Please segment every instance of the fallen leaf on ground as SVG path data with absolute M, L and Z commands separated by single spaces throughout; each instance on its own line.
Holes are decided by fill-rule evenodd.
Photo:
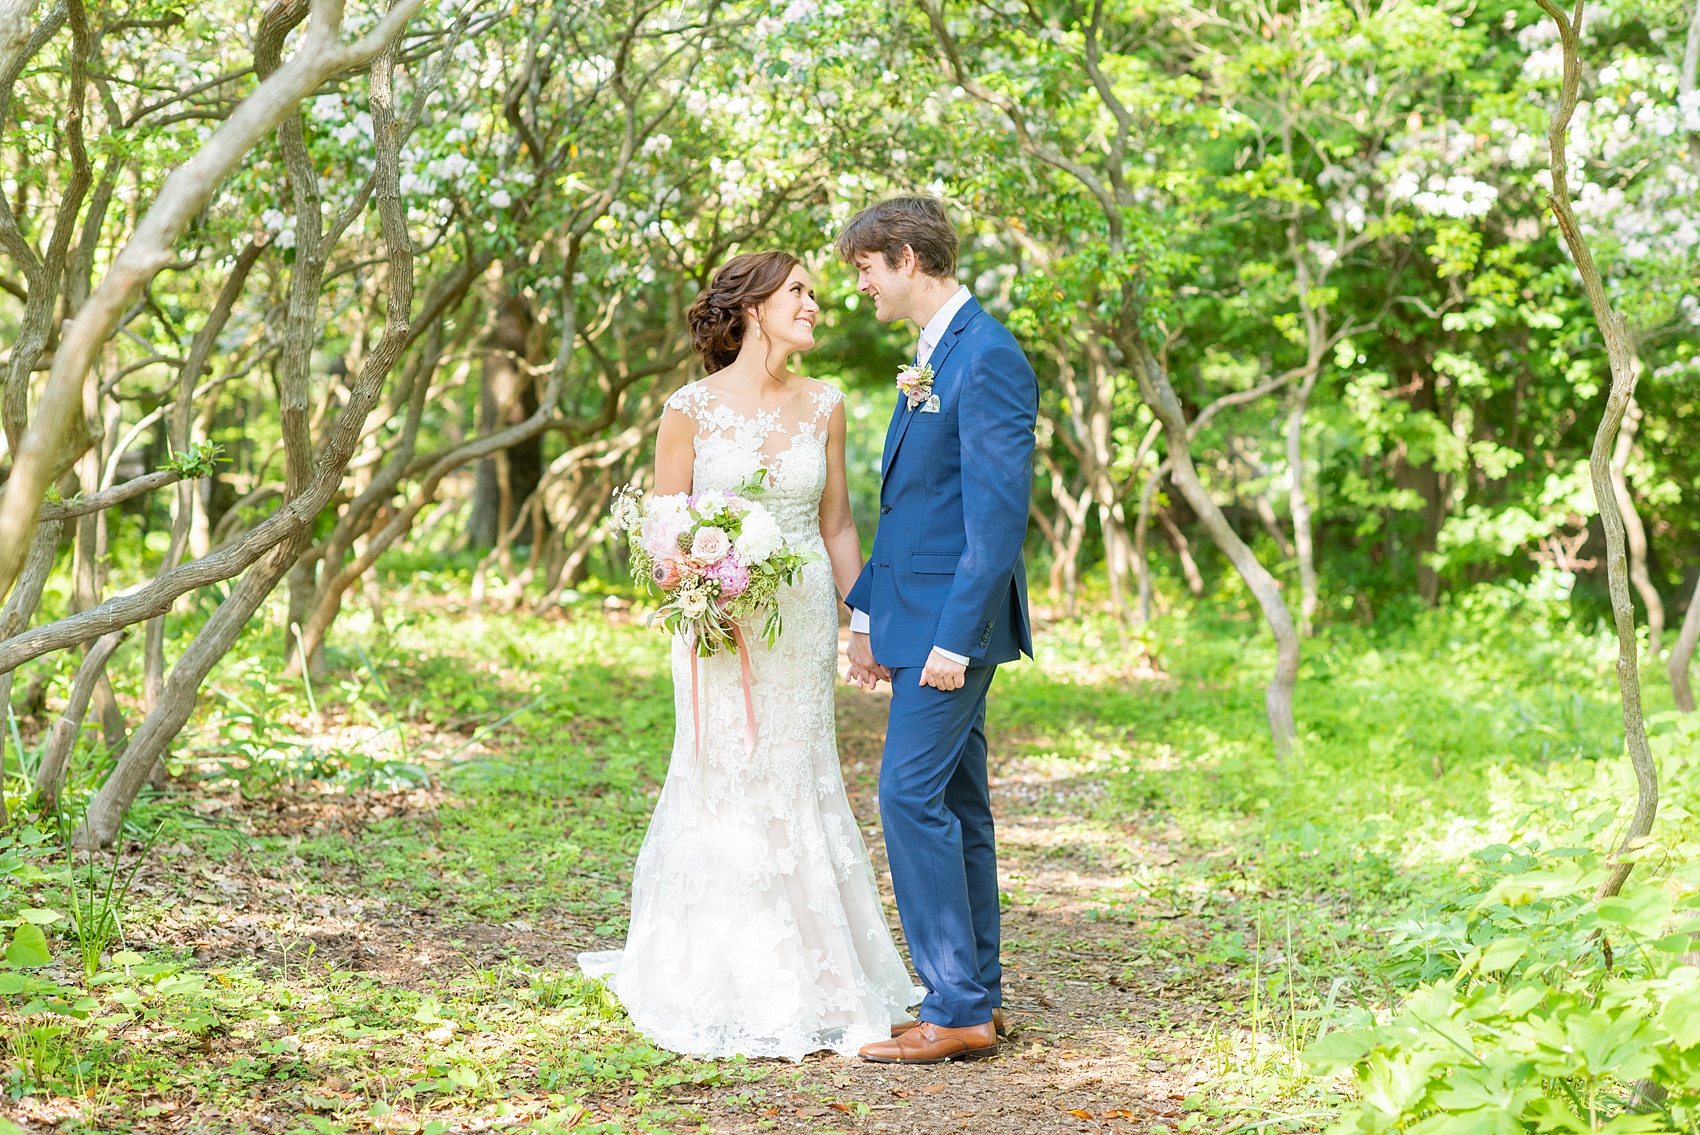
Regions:
M 1081 1119 L 1090 1120 L 1094 1118 L 1093 1113 L 1083 1109 L 1076 1108 L 1069 1109 L 1067 1113 Z
M 923 1085 L 918 1090 L 923 1093 L 928 1094 L 935 1094 L 943 1091 L 944 1085 L 938 1084 L 932 1085 Z

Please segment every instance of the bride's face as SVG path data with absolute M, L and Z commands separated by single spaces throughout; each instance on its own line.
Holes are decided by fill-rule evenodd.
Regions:
M 821 309 L 815 299 L 813 285 L 806 271 L 800 266 L 795 266 L 780 289 L 763 302 L 756 312 L 763 335 L 778 349 L 787 354 L 809 350 L 815 346 L 814 330 Z

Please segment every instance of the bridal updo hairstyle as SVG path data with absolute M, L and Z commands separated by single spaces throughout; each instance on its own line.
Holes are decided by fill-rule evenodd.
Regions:
M 714 373 L 730 365 L 737 357 L 745 338 L 748 308 L 758 307 L 781 288 L 800 259 L 788 252 L 775 250 L 736 255 L 716 270 L 705 289 L 694 300 L 687 313 L 694 349 L 702 356 L 706 373 Z

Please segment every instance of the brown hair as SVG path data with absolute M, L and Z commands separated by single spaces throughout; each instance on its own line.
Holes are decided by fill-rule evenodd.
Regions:
M 835 249 L 842 260 L 853 264 L 857 256 L 879 252 L 890 267 L 899 263 L 905 245 L 915 253 L 920 269 L 928 275 L 939 279 L 954 279 L 958 257 L 958 238 L 941 202 L 931 197 L 904 196 L 886 199 L 863 209 L 854 216 L 836 240 Z
M 734 256 L 715 271 L 707 286 L 694 300 L 687 313 L 694 348 L 702 357 L 708 374 L 723 369 L 736 359 L 744 339 L 747 308 L 758 306 L 780 289 L 800 259 L 789 252 L 775 250 Z

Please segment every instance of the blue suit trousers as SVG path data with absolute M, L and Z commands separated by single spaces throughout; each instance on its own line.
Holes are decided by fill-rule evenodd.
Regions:
M 899 913 L 915 970 L 929 991 L 919 1012 L 919 1019 L 949 1028 L 987 1023 L 1001 1002 L 999 895 L 993 821 L 988 782 L 985 724 L 986 698 L 997 666 L 970 666 L 962 689 L 946 692 L 918 684 L 922 667 L 902 667 L 891 672 L 893 694 L 879 786 L 881 816 Z

